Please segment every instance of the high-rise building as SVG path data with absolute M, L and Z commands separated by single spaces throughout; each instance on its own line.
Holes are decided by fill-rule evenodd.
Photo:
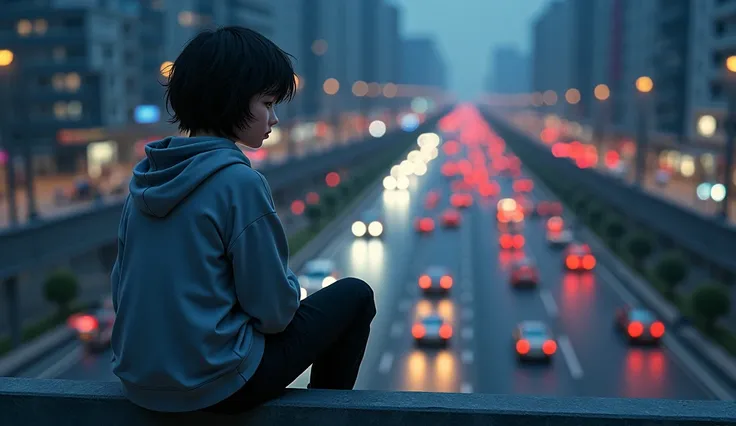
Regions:
M 497 94 L 517 94 L 528 93 L 530 87 L 529 64 L 529 58 L 517 49 L 512 47 L 502 47 L 494 50 L 489 68 L 487 90 L 489 92 Z
M 103 7 L 92 1 L 57 0 L 48 2 L 20 2 L 3 4 L 0 19 L 0 45 L 14 52 L 14 61 L 2 76 L 11 90 L 2 92 L 12 98 L 13 112 L 11 133 L 4 142 L 12 152 L 23 146 L 32 150 L 39 168 L 43 171 L 54 165 L 65 171 L 77 170 L 95 163 L 93 174 L 98 170 L 99 163 L 113 160 L 118 155 L 115 144 L 89 145 L 89 133 L 78 130 L 125 125 L 130 110 L 139 101 L 138 90 L 128 91 L 129 86 L 134 89 L 140 68 L 136 56 L 138 43 L 135 25 L 138 10 L 136 1 L 107 2 Z
M 579 121 L 589 121 L 592 116 L 592 106 L 595 99 L 593 93 L 596 83 L 593 77 L 593 65 L 595 52 L 594 33 L 596 0 L 570 0 L 571 26 L 571 70 L 570 87 L 577 90 L 580 95 L 579 101 L 569 108 L 570 116 Z
M 439 50 L 435 40 L 429 37 L 411 37 L 404 39 L 402 44 L 403 56 L 403 72 L 402 83 L 410 85 L 430 86 L 441 89 L 447 89 L 447 67 L 445 59 Z
M 546 10 L 537 18 L 533 28 L 533 48 L 532 87 L 535 92 L 546 93 L 547 109 L 563 115 L 568 111 L 568 106 L 564 101 L 564 95 L 571 86 L 572 79 L 571 68 L 572 63 L 571 28 L 571 16 L 569 4 L 563 1 L 557 1 L 550 4 Z

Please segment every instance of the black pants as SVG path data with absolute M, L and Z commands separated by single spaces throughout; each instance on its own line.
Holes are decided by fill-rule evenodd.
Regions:
M 292 321 L 282 333 L 266 335 L 263 359 L 253 376 L 240 390 L 227 399 L 205 410 L 227 413 L 244 411 L 281 395 L 286 388 L 312 364 L 309 388 L 350 390 L 354 387 L 365 351 L 372 321 L 376 313 L 373 290 L 362 280 L 355 278 L 344 278 L 314 293 L 303 300 Z

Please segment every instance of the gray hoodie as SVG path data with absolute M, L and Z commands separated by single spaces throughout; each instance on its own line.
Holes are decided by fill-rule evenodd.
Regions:
M 113 302 L 117 316 L 112 335 L 113 372 L 121 380 L 126 396 L 135 404 L 154 411 L 179 412 L 202 409 L 225 399 L 244 385 L 259 365 L 264 351 L 264 335 L 283 331 L 291 321 L 299 305 L 300 295 L 298 280 L 289 268 L 287 239 L 275 209 L 270 189 L 262 175 L 253 169 L 243 152 L 229 140 L 209 137 L 171 137 L 145 146 L 146 157 L 134 169 L 118 232 L 118 253 L 111 277 Z

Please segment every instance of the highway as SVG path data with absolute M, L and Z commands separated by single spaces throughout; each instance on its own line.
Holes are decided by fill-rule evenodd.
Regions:
M 428 164 L 428 172 L 422 176 L 412 176 L 409 190 L 384 191 L 376 197 L 364 200 L 362 207 L 383 210 L 385 235 L 380 239 L 355 239 L 350 230 L 351 219 L 341 224 L 345 231 L 327 245 L 319 257 L 334 259 L 343 276 L 357 276 L 371 284 L 375 291 L 378 312 L 358 382 L 359 389 L 509 394 L 686 399 L 710 399 L 727 397 L 718 383 L 704 372 L 672 338 L 666 338 L 663 346 L 651 348 L 632 347 L 613 329 L 614 309 L 634 300 L 603 264 L 587 275 L 564 273 L 562 266 L 562 253 L 547 246 L 542 219 L 525 218 L 526 256 L 536 260 L 541 279 L 539 290 L 519 291 L 509 286 L 508 265 L 519 254 L 500 250 L 496 213 L 496 197 L 483 198 L 475 191 L 473 205 L 462 211 L 462 223 L 458 229 L 444 229 L 438 225 L 432 234 L 418 234 L 413 227 L 415 218 L 426 215 L 438 219 L 440 213 L 449 206 L 450 180 L 439 172 L 447 157 L 440 148 L 439 157 Z M 26 377 L 111 381 L 116 380 L 110 369 L 110 353 L 88 354 L 74 341 L 20 375 Z M 556 335 L 559 348 L 551 365 L 530 366 L 517 364 L 511 335 L 513 327 L 522 320 L 540 320 L 546 322 Z M 454 331 L 449 348 L 437 350 L 418 349 L 413 343 L 411 325 L 418 314 L 434 310 L 448 319 Z M 447 299 L 431 302 L 423 298 L 418 291 L 417 278 L 431 265 L 445 266 L 452 272 L 455 283 Z M 513 195 L 511 177 L 494 177 L 501 189 L 500 197 Z M 435 209 L 425 209 L 425 198 L 431 189 L 442 195 Z M 531 199 L 550 199 L 535 187 Z M 294 383 L 294 387 L 305 387 L 307 380 L 306 373 Z M 468 155 L 467 145 L 452 160 Z

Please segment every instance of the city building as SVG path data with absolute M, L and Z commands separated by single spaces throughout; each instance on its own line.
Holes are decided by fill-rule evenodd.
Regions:
M 570 5 L 564 1 L 555 1 L 548 6 L 536 20 L 533 26 L 533 54 L 531 82 L 533 91 L 544 94 L 541 97 L 549 112 L 565 115 L 569 111 L 568 104 L 564 100 L 566 91 L 571 88 L 572 78 L 571 70 L 572 66 L 571 21 Z
M 489 70 L 486 91 L 496 94 L 517 94 L 528 93 L 530 88 L 529 63 L 529 58 L 515 47 L 502 47 L 494 50 L 492 56 L 489 66 Z
M 448 85 L 447 64 L 434 39 L 430 37 L 410 37 L 405 39 L 402 44 L 403 58 L 403 76 L 400 82 L 410 85 L 429 86 L 441 89 L 446 89 Z
M 127 89 L 138 79 L 140 67 L 135 54 L 137 44 L 135 23 L 138 10 L 136 1 L 107 2 L 103 7 L 92 1 L 58 1 L 48 2 L 24 2 L 4 4 L 0 22 L 0 45 L 14 52 L 14 61 L 3 78 L 11 79 L 6 94 L 12 98 L 14 117 L 6 147 L 16 157 L 20 147 L 32 151 L 36 167 L 42 172 L 53 172 L 54 167 L 65 172 L 88 168 L 93 175 L 99 172 L 103 164 L 115 160 L 118 154 L 116 146 L 102 139 L 90 144 L 73 135 L 75 130 L 120 126 L 128 121 L 128 113 L 139 100 L 138 91 L 129 93 Z

